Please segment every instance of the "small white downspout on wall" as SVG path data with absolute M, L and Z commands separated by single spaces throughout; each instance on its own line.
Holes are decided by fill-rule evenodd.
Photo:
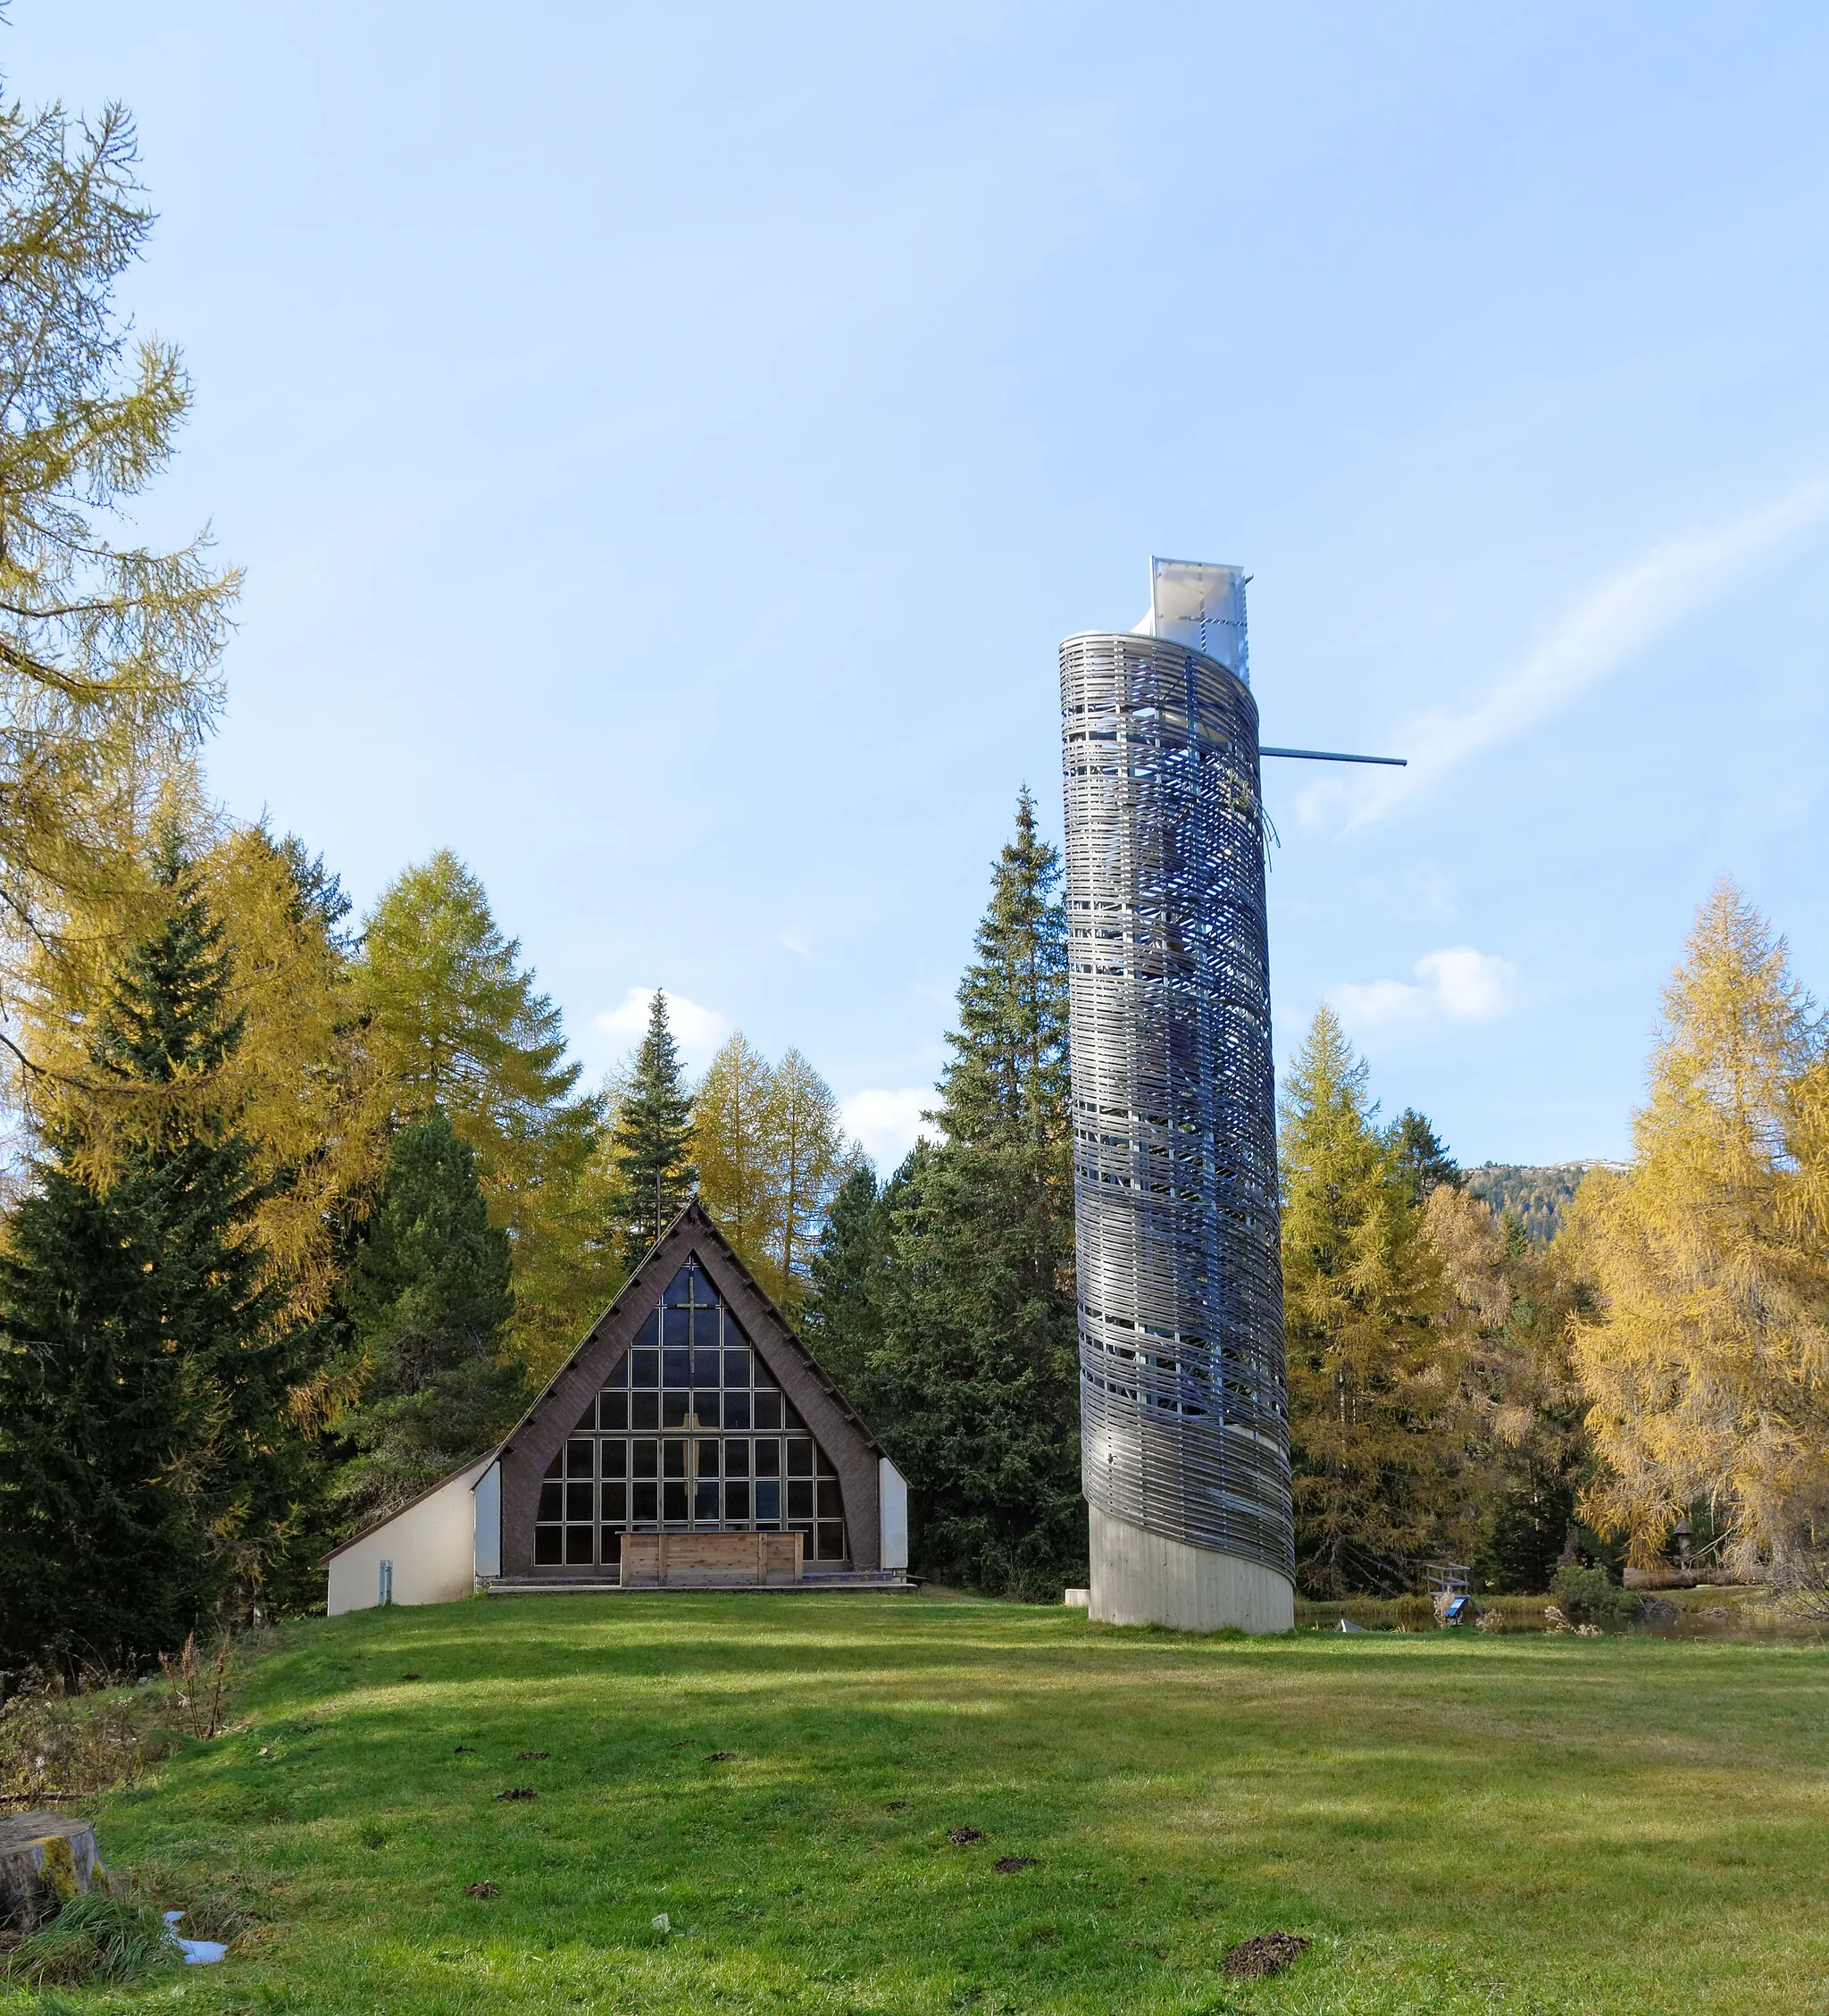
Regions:
M 474 1512 L 474 1575 L 478 1580 L 497 1578 L 501 1573 L 501 1473 L 499 1461 L 491 1464 L 472 1487 Z
M 908 1504 L 906 1482 L 887 1457 L 880 1459 L 880 1567 L 886 1571 L 906 1572 L 909 1559 Z

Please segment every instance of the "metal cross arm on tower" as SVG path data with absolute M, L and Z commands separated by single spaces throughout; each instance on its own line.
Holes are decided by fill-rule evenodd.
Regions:
M 1261 757 L 1267 757 L 1407 767 L 1407 759 L 1394 757 L 1264 746 L 1260 745 L 1259 753 Z

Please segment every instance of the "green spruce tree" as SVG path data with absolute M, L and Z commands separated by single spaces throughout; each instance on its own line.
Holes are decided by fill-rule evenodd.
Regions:
M 0 1656 L 139 1665 L 223 1609 L 249 1610 L 296 1525 L 307 1454 L 288 1421 L 288 1386 L 301 1368 L 303 1337 L 283 1323 L 248 1225 L 260 1201 L 252 1148 L 227 1114 L 194 1097 L 175 1107 L 156 1095 L 180 1081 L 205 1087 L 241 1040 L 241 1022 L 227 1011 L 230 955 L 177 837 L 162 844 L 153 872 L 166 908 L 163 924 L 129 951 L 96 1018 L 90 1054 L 98 1075 L 145 1124 L 129 1136 L 105 1183 L 87 1176 L 77 1127 L 68 1124 L 50 1141 L 35 1190 L 15 1209 L 0 1280 Z
M 1464 1180 L 1459 1166 L 1440 1139 L 1426 1116 L 1407 1107 L 1389 1131 L 1388 1144 L 1393 1168 L 1407 1187 L 1413 1203 L 1420 1205 L 1435 1187 L 1444 1184 L 1459 1190 Z
M 835 1364 L 911 1484 L 916 1563 L 929 1573 L 996 1591 L 1048 1596 L 1084 1568 L 1087 1531 L 1079 1481 L 1077 1351 L 1073 1295 L 1065 933 L 1056 853 L 1040 838 L 1028 793 L 1019 799 L 1015 833 L 995 866 L 992 896 L 958 993 L 959 1020 L 941 1086 L 942 1144 L 919 1146 L 866 1218 L 861 1189 L 833 1218 L 814 1334 L 836 1339 Z
M 613 1175 L 611 1209 L 624 1267 L 632 1268 L 692 1195 L 699 1177 L 691 1159 L 693 1101 L 686 1088 L 684 1070 L 669 1024 L 664 993 L 657 990 L 651 1003 L 648 1027 L 638 1050 L 614 1121 L 610 1150 Z
M 831 1202 L 810 1268 L 812 1292 L 799 1318 L 802 1337 L 821 1364 L 847 1393 L 860 1390 L 881 1335 L 882 1276 L 888 1259 L 888 1213 L 873 1168 L 863 1164 L 848 1174 Z
M 1545 1592 L 1569 1532 L 1578 1488 L 1591 1468 L 1584 1395 L 1570 1364 L 1570 1317 L 1587 1312 L 1593 1303 L 1570 1242 L 1534 1242 L 1512 1212 L 1496 1219 L 1484 1200 L 1447 1184 L 1435 1186 L 1421 1209 L 1424 1234 L 1442 1264 L 1453 1305 L 1449 1319 L 1460 1364 L 1458 1415 L 1466 1463 L 1461 1480 L 1483 1535 L 1469 1556 L 1482 1586 L 1515 1594 Z
M 339 1476 L 337 1495 L 362 1521 L 384 1515 L 489 1446 L 512 1424 L 528 1398 L 524 1368 L 503 1351 L 505 1334 L 514 1312 L 509 1235 L 491 1225 L 472 1148 L 455 1135 L 443 1108 L 435 1105 L 426 1118 L 400 1131 L 393 1141 L 385 1185 L 356 1251 L 345 1294 L 353 1334 L 370 1367 L 362 1404 L 342 1428 L 359 1451 Z

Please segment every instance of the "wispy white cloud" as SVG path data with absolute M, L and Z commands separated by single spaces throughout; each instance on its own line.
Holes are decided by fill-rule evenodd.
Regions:
M 1368 908 L 1374 907 L 1399 922 L 1442 924 L 1452 922 L 1457 912 L 1457 888 L 1450 876 L 1431 863 L 1403 869 L 1392 876 L 1367 875 L 1356 878 L 1352 886 L 1358 899 Z
M 939 1096 L 931 1086 L 894 1090 L 873 1089 L 857 1092 L 841 1101 L 841 1117 L 847 1132 L 860 1144 L 885 1175 L 906 1156 L 918 1138 L 939 1139 L 938 1130 L 922 1118 L 923 1110 L 934 1105 Z
M 803 958 L 810 958 L 812 948 L 808 939 L 804 933 L 785 930 L 777 933 L 778 942 L 787 949 Z
M 666 996 L 669 1023 L 685 1063 L 695 1071 L 705 1068 L 730 1030 L 729 1019 L 718 1011 L 705 1007 L 669 990 Z M 655 988 L 630 987 L 619 1006 L 595 1016 L 593 1025 L 598 1032 L 637 1044 L 646 1032 Z
M 1599 584 L 1561 619 L 1519 665 L 1495 683 L 1476 706 L 1460 714 L 1432 713 L 1388 739 L 1409 760 L 1407 769 L 1325 778 L 1307 789 L 1297 801 L 1302 816 L 1314 819 L 1343 804 L 1351 808 L 1353 824 L 1375 819 L 1463 764 L 1539 724 L 1618 670 L 1685 619 L 1736 585 L 1790 540 L 1818 526 L 1829 513 L 1829 481 L 1815 481 L 1728 524 L 1665 543 Z
M 1342 983 L 1331 991 L 1328 999 L 1351 1028 L 1365 1029 L 1439 1020 L 1459 1023 L 1489 1022 L 1507 1013 L 1518 993 L 1516 968 L 1502 958 L 1461 945 L 1430 952 L 1415 962 L 1415 982 L 1382 979 L 1365 983 Z

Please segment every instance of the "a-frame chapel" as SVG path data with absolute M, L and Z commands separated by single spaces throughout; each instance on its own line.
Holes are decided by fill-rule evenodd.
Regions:
M 696 1199 L 675 1218 L 572 1357 L 502 1443 L 327 1556 L 329 1614 L 379 1604 L 450 1602 L 475 1592 L 651 1587 L 907 1587 L 906 1485 Z

